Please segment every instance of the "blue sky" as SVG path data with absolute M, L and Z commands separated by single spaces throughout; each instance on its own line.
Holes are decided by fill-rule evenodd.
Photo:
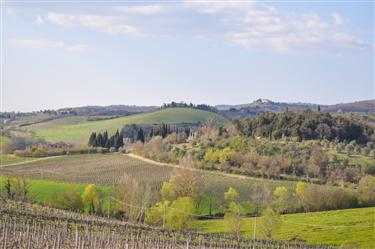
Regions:
M 71 3 L 41 1 L 25 3 L 10 0 L 2 5 L 3 30 L 2 43 L 3 48 L 2 111 L 29 111 L 73 106 L 123 104 L 134 105 L 158 105 L 171 101 L 181 101 L 212 104 L 232 104 L 247 103 L 259 98 L 267 98 L 275 101 L 290 102 L 307 102 L 329 104 L 374 98 L 374 2 L 307 1 L 303 2 L 259 1 L 255 2 L 233 1 L 177 1 L 169 2 L 147 1 L 118 1 L 114 4 L 102 3 L 98 1 Z

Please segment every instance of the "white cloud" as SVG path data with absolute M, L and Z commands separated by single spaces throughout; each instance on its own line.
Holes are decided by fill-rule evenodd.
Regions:
M 353 35 L 346 29 L 344 20 L 339 13 L 332 13 L 333 20 L 326 20 L 317 13 L 310 12 L 306 13 L 294 13 L 282 11 L 272 6 L 247 1 L 203 2 L 182 1 L 182 4 L 170 5 L 160 5 L 150 4 L 131 6 L 115 6 L 108 15 L 66 14 L 52 12 L 48 14 L 48 20 L 54 24 L 66 27 L 84 27 L 92 30 L 110 34 L 125 35 L 160 36 L 188 36 L 212 39 L 222 39 L 250 50 L 261 50 L 281 52 L 294 52 L 316 50 L 341 50 L 345 49 L 358 50 L 372 48 L 371 44 Z M 153 15 L 149 18 L 145 18 L 144 15 Z
M 28 39 L 12 38 L 8 40 L 8 44 L 15 47 L 25 48 L 36 49 L 60 49 L 69 52 L 75 52 L 79 53 L 87 51 L 88 47 L 86 45 L 82 44 L 67 44 L 61 41 L 53 41 L 45 39 Z
M 121 12 L 132 14 L 150 15 L 163 14 L 167 12 L 168 10 L 169 9 L 165 6 L 157 5 L 143 5 L 139 6 L 129 6 L 125 7 L 121 6 L 122 7 L 116 7 L 115 9 Z
M 44 20 L 39 14 L 34 21 L 34 24 L 40 25 L 44 24 Z
M 88 15 L 75 15 L 61 14 L 52 12 L 48 14 L 48 20 L 55 24 L 66 27 L 85 27 L 94 30 L 106 33 L 113 34 L 134 34 L 132 35 L 140 34 L 138 30 L 134 26 L 124 23 L 123 19 L 119 17 L 110 16 Z
M 337 13 L 335 12 L 330 15 L 334 18 L 334 20 L 336 25 L 341 26 L 345 24 L 343 18 Z
M 7 9 L 6 7 L 6 14 L 9 16 L 15 16 L 16 14 L 14 10 L 13 9 L 8 7 Z

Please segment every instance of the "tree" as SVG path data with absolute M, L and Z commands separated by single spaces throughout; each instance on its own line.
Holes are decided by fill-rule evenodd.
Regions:
M 91 184 L 87 185 L 82 196 L 82 202 L 84 206 L 86 212 L 90 214 L 94 214 L 96 212 L 96 208 L 98 204 L 98 192 L 95 185 L 94 184 Z
M 144 143 L 145 141 L 143 130 L 144 129 L 140 128 L 139 129 L 137 133 L 136 141 L 140 141 L 140 142 Z
M 195 164 L 194 160 L 191 156 L 187 156 L 180 160 L 180 164 L 181 168 L 176 169 L 171 177 L 170 182 L 173 186 L 176 196 L 176 198 L 181 197 L 187 197 L 196 198 L 200 184 L 201 179 L 199 171 L 195 170 Z
M 173 184 L 169 182 L 164 182 L 161 188 L 160 193 L 162 200 L 166 200 L 171 201 L 175 200 L 177 196 Z
M 274 204 L 278 213 L 284 213 L 289 211 L 293 211 L 295 206 L 295 201 L 293 200 L 293 196 L 291 192 L 287 189 L 284 187 L 276 187 L 276 188 L 273 193 L 274 197 L 275 195 L 275 200 Z
M 259 223 L 259 229 L 260 231 L 263 235 L 265 237 L 268 239 L 272 239 L 275 233 L 279 228 L 281 226 L 281 222 L 279 216 L 275 211 L 270 208 L 267 208 L 263 213 L 263 215 Z
M 251 190 L 250 198 L 253 203 L 255 203 L 256 207 L 256 213 L 258 213 L 261 206 L 262 207 L 268 207 L 272 201 L 272 193 L 270 189 L 266 184 L 262 183 L 260 184 L 256 184 Z
M 228 226 L 231 232 L 238 238 L 240 237 L 240 232 L 243 225 L 242 217 L 244 214 L 244 210 L 241 205 L 233 201 L 229 203 L 229 207 L 225 210 L 225 214 L 224 219 Z
M 236 202 L 234 203 L 238 202 L 239 197 L 239 193 L 234 189 L 235 188 L 229 187 L 228 191 L 224 193 L 224 196 L 225 200 L 226 200 L 231 203 L 232 202 Z
M 194 217 L 193 215 L 195 211 L 195 209 L 194 200 L 190 197 L 179 197 L 177 200 L 172 203 L 171 207 L 167 213 L 166 222 L 167 227 L 169 227 L 175 229 L 185 229 L 189 227 Z
M 89 139 L 88 145 L 94 147 L 98 146 L 97 145 L 97 142 L 96 133 L 94 132 L 92 132 Z
M 129 175 L 124 175 L 120 180 L 114 191 L 114 196 L 118 203 L 114 208 L 118 210 L 124 218 L 132 222 L 138 222 L 142 221 L 145 215 L 146 209 L 149 205 L 151 201 L 151 188 L 147 183 L 137 181 L 135 178 Z
M 155 206 L 150 208 L 146 215 L 145 222 L 147 224 L 153 226 L 161 226 L 164 228 L 165 226 L 167 211 L 168 213 L 171 203 L 170 201 L 162 201 L 157 203 L 156 202 Z
M 373 176 L 367 175 L 360 180 L 359 185 L 360 200 L 367 205 L 375 205 L 375 176 Z
M 121 134 L 119 135 L 118 135 L 116 140 L 115 141 L 115 146 L 113 146 L 117 149 L 118 149 L 124 146 L 123 137 L 123 135 Z

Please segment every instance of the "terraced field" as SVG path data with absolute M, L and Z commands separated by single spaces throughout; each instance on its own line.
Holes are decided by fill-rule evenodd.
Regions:
M 152 112 L 132 115 L 124 117 L 95 121 L 87 121 L 85 117 L 77 116 L 62 118 L 23 127 L 24 130 L 34 131 L 37 137 L 43 138 L 50 142 L 63 141 L 78 144 L 86 144 L 89 136 L 91 132 L 95 132 L 107 130 L 110 133 L 114 133 L 117 129 L 121 129 L 126 124 L 159 124 L 163 123 L 168 124 L 205 122 L 206 120 L 211 119 L 218 123 L 224 123 L 228 121 L 225 118 L 218 114 L 211 112 L 196 109 L 184 108 L 168 108 Z

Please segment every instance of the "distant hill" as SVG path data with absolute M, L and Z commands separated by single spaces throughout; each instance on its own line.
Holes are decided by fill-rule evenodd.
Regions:
M 343 103 L 334 105 L 324 106 L 322 108 L 323 111 L 332 112 L 375 112 L 375 99 L 373 100 L 368 100 L 360 101 L 349 103 Z
M 225 115 L 230 118 L 237 117 L 248 117 L 257 115 L 261 113 L 270 112 L 281 112 L 287 110 L 317 110 L 320 106 L 321 111 L 330 112 L 375 112 L 375 100 L 358 101 L 358 102 L 338 104 L 334 105 L 323 105 L 307 103 L 292 103 L 274 102 L 270 100 L 266 99 L 259 99 L 249 104 L 233 105 L 220 105 L 214 106 L 219 110 Z
M 122 115 L 120 116 L 128 115 L 134 113 L 149 112 L 157 109 L 160 107 L 152 106 L 146 106 L 126 105 L 112 105 L 108 106 L 86 106 L 80 107 L 64 108 L 57 110 L 58 113 L 62 113 L 80 115 Z
M 86 116 L 69 116 L 23 127 L 23 129 L 34 132 L 37 137 L 43 138 L 50 142 L 55 142 L 62 141 L 77 144 L 86 144 L 88 140 L 90 133 L 93 132 L 108 130 L 109 133 L 114 133 L 118 128 L 119 130 L 126 124 L 159 124 L 200 123 L 210 119 L 217 123 L 224 123 L 228 121 L 226 118 L 216 113 L 196 109 L 186 108 L 167 108 L 151 112 L 131 115 L 123 117 L 92 121 L 88 121 Z

